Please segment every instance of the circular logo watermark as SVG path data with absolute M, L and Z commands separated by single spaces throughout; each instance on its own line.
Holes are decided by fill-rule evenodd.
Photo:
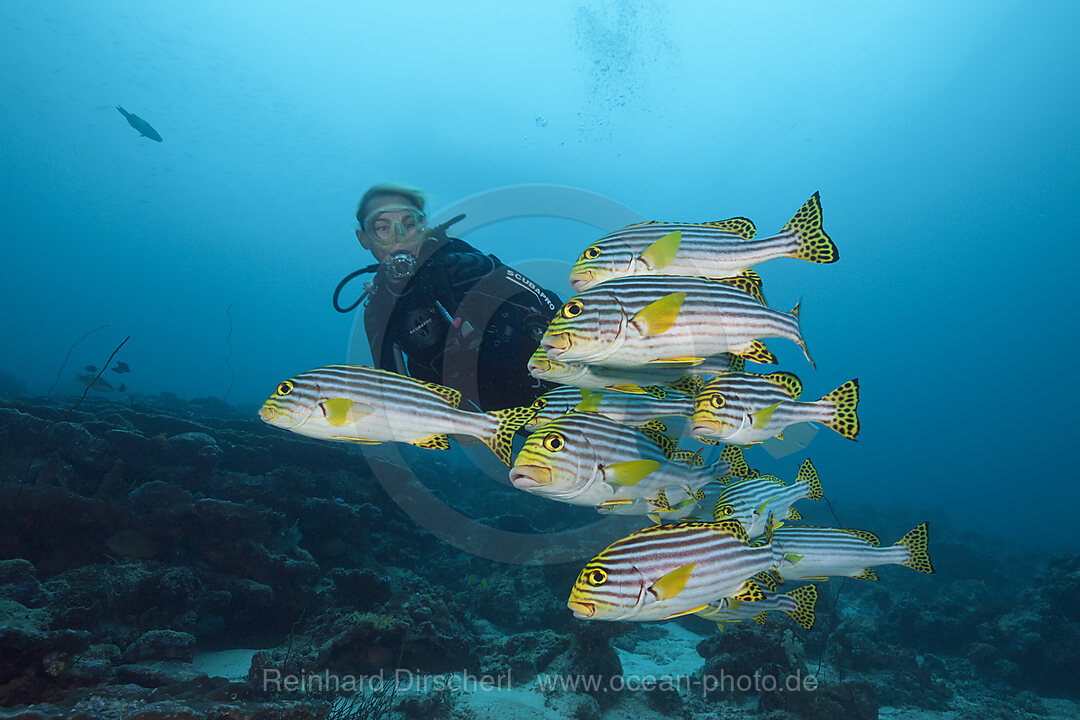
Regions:
M 493 527 L 474 519 L 443 501 L 417 475 L 432 476 L 445 469 L 443 452 L 423 450 L 410 452 L 407 460 L 396 442 L 367 446 L 362 450 L 377 480 L 411 519 L 440 539 L 468 553 L 494 561 L 521 564 L 557 564 L 591 557 L 613 540 L 641 527 L 642 517 L 598 514 L 595 521 L 560 532 L 520 532 Z M 440 210 L 427 220 L 431 228 L 463 215 L 449 230 L 450 236 L 466 239 L 470 233 L 503 222 L 532 217 L 570 220 L 597 229 L 597 237 L 646 218 L 630 208 L 600 194 L 576 188 L 554 185 L 521 185 L 498 188 L 467 197 Z M 484 309 L 480 312 L 469 312 L 469 298 L 502 297 L 516 282 L 527 295 L 535 277 L 568 277 L 571 265 L 567 259 L 537 258 L 513 262 L 508 285 L 496 286 L 484 278 L 475 284 L 463 300 L 461 316 L 470 320 L 477 333 L 493 327 L 495 338 L 489 342 L 498 350 L 500 324 L 517 331 L 529 320 L 511 312 L 504 318 L 498 316 L 501 304 L 481 301 L 471 307 Z M 453 386 L 467 397 L 482 397 L 485 390 L 522 377 L 527 356 L 506 355 L 504 363 L 479 365 L 482 352 L 475 347 L 465 352 L 448 344 L 439 355 L 445 378 L 452 374 L 458 382 Z M 465 440 L 449 458 L 460 464 L 455 473 L 476 472 L 476 483 L 497 482 L 511 489 L 507 468 L 484 445 Z M 348 363 L 371 364 L 363 308 L 355 313 L 347 350 Z M 811 433 L 791 433 L 791 441 L 770 440 L 765 449 L 776 458 L 799 451 L 813 438 L 814 428 Z M 423 334 L 431 321 L 418 311 L 408 317 L 408 331 Z M 530 353 L 538 345 L 518 342 Z M 500 368 L 510 371 L 505 380 L 498 375 Z M 552 503 L 546 498 L 534 497 L 535 503 Z M 440 309 L 454 314 L 459 308 Z

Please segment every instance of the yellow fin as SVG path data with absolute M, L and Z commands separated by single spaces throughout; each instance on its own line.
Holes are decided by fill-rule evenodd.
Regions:
M 750 219 L 743 217 L 733 217 L 725 220 L 703 223 L 703 224 L 740 237 L 746 240 L 752 240 L 756 234 L 756 226 Z
M 458 408 L 461 398 L 461 394 L 458 390 L 433 383 L 427 382 L 420 382 L 424 387 L 433 392 L 440 397 L 449 405 L 454 408 Z
M 599 410 L 603 396 L 602 393 L 592 393 L 586 397 L 574 407 L 574 410 L 580 412 L 596 412 Z
M 759 277 L 756 283 L 753 278 L 742 275 L 732 277 L 713 279 L 715 281 L 738 290 L 752 297 L 764 306 L 765 300 L 763 293 Z
M 893 545 L 905 547 L 909 550 L 909 559 L 901 564 L 921 572 L 931 574 L 935 572 L 928 553 L 928 522 L 923 522 L 900 539 Z
M 685 615 L 692 614 L 699 612 L 707 608 L 709 605 L 703 605 L 698 607 L 687 610 L 676 612 L 662 618 L 664 620 L 670 619 L 678 617 Z
M 796 400 L 802 395 L 803 387 L 801 380 L 795 375 L 789 372 L 775 372 L 760 376 L 765 380 L 778 387 L 788 394 L 792 399 Z
M 791 617 L 800 625 L 808 630 L 812 630 L 815 620 L 815 609 L 818 596 L 818 591 L 815 585 L 804 585 L 787 594 L 796 602 L 796 608 L 782 611 Z
M 780 232 L 792 232 L 798 234 L 799 240 L 797 248 L 789 257 L 817 263 L 833 263 L 839 259 L 838 249 L 823 228 L 822 219 L 822 211 L 819 193 L 813 195 L 784 227 Z
M 608 389 L 618 392 L 637 394 L 651 394 L 637 385 L 629 384 L 618 384 L 609 386 Z
M 808 499 L 816 501 L 823 497 L 823 487 L 816 469 L 809 458 L 806 458 L 800 467 L 795 483 L 801 482 L 805 482 L 809 489 Z
M 835 407 L 832 417 L 822 423 L 848 439 L 855 440 L 860 430 L 860 422 L 856 412 L 859 402 L 859 384 L 858 379 L 854 379 L 839 387 L 822 398 L 819 403 L 831 403 Z
M 752 620 L 762 626 L 766 625 L 767 621 L 767 611 L 762 611 L 753 617 Z
M 681 240 L 681 231 L 673 231 L 653 242 L 646 250 L 641 253 L 640 258 L 645 261 L 652 270 L 660 270 L 671 264 L 677 253 Z
M 763 364 L 775 364 L 777 359 L 760 340 L 753 340 L 749 347 L 744 351 L 737 354 L 744 359 Z
M 684 590 L 690 578 L 691 573 L 697 563 L 690 563 L 674 570 L 666 574 L 655 582 L 650 589 L 658 599 L 663 600 L 674 597 Z
M 518 429 L 524 426 L 536 413 L 529 407 L 516 407 L 486 413 L 497 421 L 496 430 L 492 436 L 481 439 L 496 455 L 505 465 L 510 466 L 514 436 Z
M 429 437 L 409 442 L 415 446 L 428 449 L 450 450 L 449 438 L 445 435 L 433 435 Z
M 320 402 L 319 404 L 326 419 L 329 424 L 335 427 L 340 427 L 348 423 L 355 422 L 356 417 L 350 417 L 351 412 L 355 404 L 352 400 L 345 398 L 332 398 Z
M 330 439 L 338 441 L 356 444 L 371 445 L 380 444 L 380 441 L 337 435 L 331 435 Z
M 615 486 L 627 487 L 635 485 L 660 467 L 660 463 L 652 460 L 642 460 L 626 461 L 607 465 L 602 468 L 606 482 Z
M 777 403 L 756 412 L 751 415 L 753 429 L 758 430 L 764 429 L 768 424 L 774 412 L 783 403 Z
M 673 367 L 691 367 L 702 364 L 705 358 L 699 357 L 675 357 L 671 358 L 661 358 L 648 361 L 652 364 L 661 364 Z
M 748 603 L 759 602 L 765 599 L 764 592 L 760 586 L 752 580 L 746 580 L 740 592 L 733 597 Z
M 664 333 L 674 325 L 687 294 L 686 292 L 675 292 L 667 295 L 651 303 L 634 315 L 630 322 L 638 327 L 643 335 L 658 335 Z

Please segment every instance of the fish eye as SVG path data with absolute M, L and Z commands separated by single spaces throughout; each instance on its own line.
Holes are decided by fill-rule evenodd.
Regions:
M 725 406 L 726 402 L 723 396 L 719 394 L 715 394 L 709 397 L 709 401 L 713 408 L 719 409 Z
M 285 396 L 291 393 L 293 389 L 294 385 L 291 381 L 283 381 L 278 385 L 277 390 L 277 394 L 280 396 Z
M 595 246 L 591 246 L 585 250 L 582 254 L 584 258 L 589 260 L 596 259 L 601 253 L 600 249 Z
M 726 505 L 721 508 L 721 513 L 725 516 L 729 516 L 733 514 L 734 510 L 732 506 Z
M 542 398 L 538 398 L 534 403 L 534 407 L 539 410 L 539 409 L 543 409 L 547 406 L 547 401 Z
M 543 440 L 543 444 L 544 448 L 551 452 L 559 452 L 565 447 L 565 443 L 563 437 L 557 433 L 550 433 Z
M 603 585 L 607 579 L 607 573 L 602 569 L 597 568 L 589 572 L 586 577 L 589 584 L 596 586 Z
M 568 318 L 574 318 L 581 314 L 584 304 L 577 300 L 568 302 L 563 308 L 562 313 L 563 317 Z

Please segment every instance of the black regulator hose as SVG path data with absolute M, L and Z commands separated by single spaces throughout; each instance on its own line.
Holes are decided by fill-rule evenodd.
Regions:
M 340 304 L 340 295 L 345 285 L 360 275 L 376 272 L 380 266 L 380 263 L 375 263 L 348 274 L 340 281 L 334 292 L 332 300 L 334 308 L 340 313 L 348 313 L 352 311 L 364 301 L 369 294 L 366 288 L 354 303 L 344 308 Z M 460 214 L 429 230 L 428 237 L 446 239 L 446 229 L 465 218 L 466 214 Z
M 348 313 L 352 311 L 364 301 L 369 292 L 365 289 L 355 302 L 348 306 L 343 308 L 340 304 L 340 295 L 345 285 L 360 275 L 376 272 L 380 265 L 378 262 L 351 273 L 344 277 L 337 286 L 334 292 L 332 301 L 335 309 L 340 313 Z

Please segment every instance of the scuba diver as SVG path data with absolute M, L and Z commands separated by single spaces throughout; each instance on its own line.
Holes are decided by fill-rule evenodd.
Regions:
M 377 184 L 362 196 L 356 215 L 361 228 L 355 233 L 362 246 L 379 262 L 348 275 L 338 286 L 334 296 L 335 309 L 347 313 L 367 298 L 363 320 L 375 367 L 458 389 L 463 397 L 485 411 L 531 404 L 534 399 L 555 386 L 532 378 L 526 367 L 550 320 L 562 304 L 557 295 L 460 239 L 448 236 L 447 229 L 463 215 L 435 228 L 427 228 L 423 194 L 416 190 L 392 184 Z M 345 309 L 337 302 L 344 284 L 367 271 L 375 274 L 358 301 Z

